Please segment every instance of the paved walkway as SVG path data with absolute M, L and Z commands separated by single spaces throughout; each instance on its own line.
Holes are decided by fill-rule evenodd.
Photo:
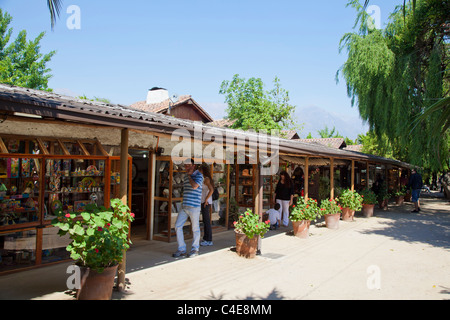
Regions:
M 437 300 L 450 298 L 450 203 L 442 198 L 422 197 L 422 213 L 410 213 L 413 204 L 407 203 L 401 206 L 391 205 L 388 211 L 375 210 L 375 217 L 365 218 L 357 215 L 354 222 L 341 222 L 337 231 L 322 226 L 320 221 L 311 227 L 309 239 L 299 239 L 293 236 L 288 228 L 269 232 L 262 242 L 262 255 L 254 259 L 239 258 L 231 249 L 235 244 L 233 230 L 214 235 L 214 247 L 202 248 L 199 257 L 174 259 L 171 254 L 176 248 L 176 243 L 137 240 L 127 255 L 127 289 L 125 293 L 114 292 L 113 299 L 199 300 L 230 299 L 290 299 L 432 299 Z M 0 299 L 36 299 L 47 300 L 58 299 L 69 300 L 74 298 L 66 290 L 66 269 L 70 262 L 0 277 Z

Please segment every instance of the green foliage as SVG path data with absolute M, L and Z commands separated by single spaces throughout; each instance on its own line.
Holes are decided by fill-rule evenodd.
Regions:
M 385 181 L 384 180 L 382 184 L 377 195 L 377 199 L 378 201 L 382 201 L 390 198 L 391 196 L 391 194 L 389 193 L 387 185 Z
M 8 27 L 12 20 L 12 18 L 7 12 L 3 12 L 0 8 L 0 81 L 1 83 L 42 90 L 49 90 L 48 85 L 48 81 L 52 75 L 48 74 L 51 70 L 45 67 L 55 53 L 54 51 L 44 55 L 40 53 L 40 42 L 46 33 L 41 33 L 32 41 L 26 41 L 27 34 L 25 30 L 20 31 L 16 39 L 10 43 L 12 33 L 12 29 Z
M 298 129 L 295 124 L 293 117 L 295 106 L 289 104 L 289 93 L 281 87 L 279 79 L 275 77 L 274 84 L 274 88 L 269 91 L 264 91 L 264 85 L 261 79 L 253 77 L 247 80 L 240 78 L 237 73 L 231 81 L 223 81 L 219 93 L 225 95 L 225 101 L 228 105 L 227 110 L 227 119 L 235 121 L 230 128 L 246 130 L 252 129 L 256 131 L 266 130 L 269 134 L 271 130 Z
M 236 232 L 245 234 L 250 239 L 254 237 L 255 235 L 263 237 L 265 233 L 269 230 L 270 226 L 270 221 L 262 222 L 260 220 L 260 216 L 257 214 L 252 212 L 249 208 L 244 214 L 240 215 L 238 221 L 234 221 L 235 230 Z
M 342 212 L 342 208 L 340 204 L 339 203 L 339 199 L 325 199 L 321 201 L 320 208 L 320 215 L 331 214 L 335 214 L 340 213 Z
M 297 221 L 308 220 L 313 221 L 320 217 L 318 205 L 317 200 L 310 198 L 306 201 L 303 196 L 298 198 L 297 204 L 292 206 L 292 209 L 290 215 L 290 221 Z
M 406 186 L 401 187 L 403 188 L 398 189 L 393 192 L 393 195 L 397 197 L 403 196 L 407 195 L 406 194 L 407 189 Z
M 350 189 L 347 189 L 343 191 L 339 197 L 339 202 L 343 208 L 350 208 L 350 210 L 358 211 L 361 210 L 362 206 L 363 198 L 360 194 L 355 191 L 351 191 Z
M 320 138 L 343 138 L 343 136 L 339 134 L 338 130 L 337 132 L 334 126 L 333 129 L 330 130 L 326 125 L 325 128 L 317 131 L 320 136 Z
M 377 197 L 375 193 L 371 190 L 366 188 L 359 192 L 359 193 L 363 199 L 363 204 L 376 204 L 377 202 Z
M 368 15 L 358 0 L 352 0 L 347 4 L 357 10 L 355 29 L 359 25 L 357 32 L 345 34 L 340 43 L 340 51 L 347 49 L 348 59 L 337 74 L 337 79 L 341 73 L 347 84 L 347 91 L 352 100 L 352 105 L 357 105 L 361 116 L 369 125 L 370 131 L 375 134 L 382 149 L 391 148 L 392 157 L 424 167 L 438 170 L 447 168 L 449 136 L 445 129 L 446 122 L 438 120 L 448 117 L 444 108 L 437 108 L 432 114 L 428 114 L 417 124 L 412 123 L 431 105 L 449 96 L 449 50 L 444 25 L 448 24 L 448 1 L 434 0 L 415 1 L 396 8 L 384 30 L 368 29 Z M 428 139 L 436 131 L 441 133 L 434 139 Z
M 71 258 L 76 261 L 81 266 L 90 268 L 98 272 L 102 272 L 104 268 L 113 266 L 119 264 L 122 260 L 124 250 L 128 250 L 130 242 L 128 238 L 130 222 L 134 220 L 134 215 L 127 206 L 122 204 L 121 200 L 117 199 L 111 199 L 111 209 L 94 205 L 90 205 L 86 206 L 86 211 L 78 215 L 74 213 L 61 214 L 52 221 L 53 226 L 58 227 L 60 236 L 65 236 L 67 233 L 72 241 L 66 248 L 71 254 Z

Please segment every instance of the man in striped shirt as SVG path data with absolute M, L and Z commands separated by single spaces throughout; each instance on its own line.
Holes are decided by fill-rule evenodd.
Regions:
M 183 198 L 182 209 L 178 214 L 177 220 L 175 226 L 178 245 L 178 250 L 173 255 L 173 257 L 178 257 L 186 255 L 186 245 L 184 238 L 183 227 L 188 217 L 190 218 L 193 235 L 192 247 L 188 257 L 192 257 L 197 256 L 199 252 L 200 232 L 199 220 L 201 208 L 201 200 L 203 180 L 203 176 L 197 169 L 194 163 L 194 159 L 190 159 L 188 163 L 185 163 L 186 174 L 183 183 Z

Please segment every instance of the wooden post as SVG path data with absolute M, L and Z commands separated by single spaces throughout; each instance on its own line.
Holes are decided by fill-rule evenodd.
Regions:
M 128 205 L 127 198 L 128 176 L 128 143 L 129 129 L 122 129 L 121 136 L 121 146 L 120 169 L 120 197 L 123 204 Z M 119 291 L 125 291 L 125 284 L 126 262 L 126 250 L 123 254 L 123 259 L 118 268 L 118 283 L 117 287 Z
M 370 166 L 368 160 L 366 163 L 366 188 L 369 189 L 369 176 L 370 178 L 369 174 Z
M 334 158 L 330 158 L 330 199 L 334 199 Z
M 305 201 L 308 200 L 308 195 L 309 177 L 309 157 L 305 157 L 305 165 L 304 182 L 304 195 Z
M 355 178 L 354 173 L 355 175 L 355 162 L 356 161 L 352 160 L 351 165 L 351 191 L 354 191 Z
M 257 173 L 257 177 L 256 186 L 258 187 L 258 191 L 256 195 L 255 201 L 255 205 L 256 211 L 259 215 L 259 221 L 262 222 L 263 218 L 263 179 L 261 173 L 262 169 L 262 165 L 260 163 L 256 166 Z M 258 243 L 257 248 L 260 252 L 261 249 L 262 241 L 260 236 L 258 236 Z

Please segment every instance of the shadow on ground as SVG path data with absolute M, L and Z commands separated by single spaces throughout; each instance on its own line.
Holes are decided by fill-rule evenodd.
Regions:
M 446 249 L 450 249 L 450 205 L 443 198 L 440 206 L 433 205 L 431 197 L 423 197 L 421 200 L 421 211 L 418 213 L 411 213 L 412 204 L 405 204 L 401 206 L 395 205 L 390 207 L 387 211 L 377 210 L 374 217 L 386 218 L 386 221 L 380 223 L 380 228 L 376 229 L 359 231 L 364 234 L 373 234 L 382 235 L 397 240 L 409 242 L 419 242 L 428 244 L 432 246 Z

